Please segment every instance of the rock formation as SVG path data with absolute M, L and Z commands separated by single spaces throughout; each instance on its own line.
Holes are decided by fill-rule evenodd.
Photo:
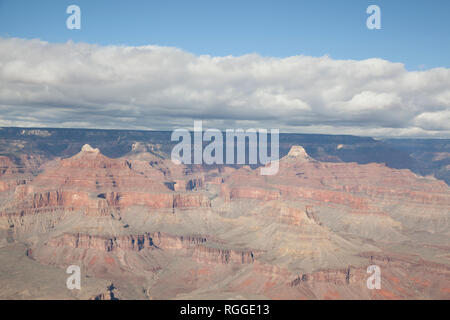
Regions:
M 445 183 L 430 177 L 423 177 L 404 169 L 399 170 L 375 163 L 366 164 L 321 162 L 309 156 L 303 147 L 294 145 L 280 161 L 279 173 L 272 176 L 260 176 L 258 168 L 214 166 L 208 167 L 176 165 L 161 152 L 161 147 L 135 142 L 127 155 L 116 158 L 107 157 L 98 149 L 86 144 L 74 156 L 43 161 L 28 155 L 18 162 L 4 156 L 0 157 L 0 255 L 6 255 L 24 244 L 22 267 L 28 260 L 35 270 L 48 268 L 54 274 L 70 265 L 79 265 L 87 278 L 98 280 L 93 287 L 98 291 L 86 298 L 101 299 L 239 297 L 280 299 L 379 299 L 450 298 L 449 232 L 450 228 L 450 189 Z M 374 264 L 382 268 L 382 290 L 369 290 L 366 285 L 367 267 Z

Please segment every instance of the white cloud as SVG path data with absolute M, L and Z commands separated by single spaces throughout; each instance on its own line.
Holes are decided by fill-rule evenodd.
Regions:
M 192 126 L 194 119 L 203 119 L 205 127 L 241 127 L 278 128 L 285 131 L 358 134 L 371 135 L 405 135 L 450 137 L 450 69 L 440 68 L 417 72 L 408 72 L 403 65 L 379 59 L 356 60 L 335 60 L 329 57 L 298 56 L 285 58 L 262 57 L 254 54 L 236 57 L 195 56 L 179 49 L 155 46 L 136 47 L 102 46 L 79 43 L 49 44 L 38 40 L 0 39 L 0 125 L 8 126 L 89 127 L 93 128 L 156 129 L 170 129 L 181 126 Z
M 444 110 L 446 111 L 434 112 L 426 112 L 422 113 L 416 117 L 414 121 L 417 126 L 425 129 L 432 130 L 441 130 L 446 131 L 444 130 L 450 131 L 450 110 Z

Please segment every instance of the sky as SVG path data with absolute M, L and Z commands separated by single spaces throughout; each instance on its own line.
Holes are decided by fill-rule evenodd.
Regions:
M 278 128 L 282 131 L 293 132 L 389 136 L 450 137 L 450 1 L 363 0 L 269 1 L 263 0 L 229 1 L 202 0 L 164 1 L 42 0 L 38 1 L 0 0 L 0 126 L 78 127 L 132 129 L 173 129 L 180 126 L 193 126 L 193 120 L 204 120 L 205 126 L 221 128 L 236 127 Z M 73 3 L 81 7 L 81 30 L 69 30 L 66 26 L 66 8 Z M 368 5 L 377 4 L 381 10 L 381 30 L 369 30 L 366 25 Z

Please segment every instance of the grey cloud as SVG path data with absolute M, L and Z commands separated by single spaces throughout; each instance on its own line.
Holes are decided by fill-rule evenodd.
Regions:
M 114 46 L 101 46 L 79 43 L 51 44 L 37 40 L 11 39 L 0 39 L 0 126 L 28 126 L 145 129 L 171 129 L 182 126 L 192 127 L 194 120 L 204 119 L 204 127 L 237 127 L 278 128 L 283 131 L 372 135 L 376 136 L 393 135 L 450 137 L 450 69 L 440 68 L 417 72 L 408 72 L 403 65 L 379 59 L 356 60 L 335 60 L 329 57 L 296 56 L 285 58 L 262 57 L 254 54 L 235 57 L 196 56 L 176 48 L 154 46 L 136 47 Z

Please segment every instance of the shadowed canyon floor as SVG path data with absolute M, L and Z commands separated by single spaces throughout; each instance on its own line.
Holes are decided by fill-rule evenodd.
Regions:
M 279 162 L 279 173 L 273 176 L 260 176 L 258 168 L 210 167 L 175 165 L 153 144 L 135 143 L 129 152 L 117 158 L 107 157 L 97 148 L 86 145 L 75 155 L 68 157 L 53 157 L 31 152 L 18 157 L 0 156 L 0 285 L 0 298 L 25 299 L 213 299 L 217 298 L 258 299 L 450 299 L 450 189 L 445 182 L 429 176 L 420 176 L 407 169 L 395 169 L 379 163 L 329 162 L 316 160 L 300 146 L 294 146 Z M 77 264 L 82 270 L 81 290 L 67 290 L 65 268 Z M 377 264 L 381 270 L 381 290 L 367 289 L 367 268 Z

